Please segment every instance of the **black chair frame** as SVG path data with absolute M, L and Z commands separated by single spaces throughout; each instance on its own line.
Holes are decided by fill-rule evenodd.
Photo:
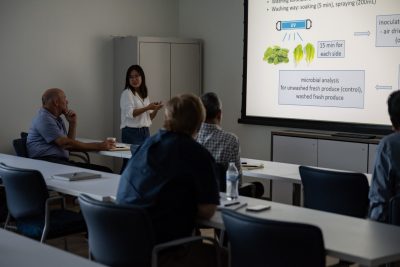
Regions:
M 135 263 L 139 266 L 157 266 L 159 259 L 159 253 L 170 248 L 203 240 L 207 240 L 215 246 L 218 266 L 220 266 L 217 247 L 219 246 L 216 240 L 208 237 L 198 236 L 193 236 L 155 245 L 154 236 L 151 220 L 146 211 L 140 207 L 129 205 L 122 205 L 111 202 L 105 202 L 96 200 L 86 195 L 79 195 L 79 202 L 88 227 L 89 247 L 89 257 L 94 260 L 110 266 L 125 266 L 129 265 L 136 266 Z
M 299 170 L 302 182 L 304 197 L 304 207 L 361 218 L 366 218 L 368 212 L 369 202 L 368 196 L 369 190 L 369 186 L 367 178 L 364 173 L 337 171 L 304 166 L 300 166 Z
M 5 223 L 4 228 L 7 228 L 11 217 L 17 222 L 17 232 L 18 230 L 18 222 L 34 220 L 43 222 L 42 232 L 39 241 L 44 242 L 51 233 L 51 238 L 86 231 L 83 221 L 79 225 L 79 214 L 74 212 L 65 210 L 65 199 L 60 196 L 56 196 L 50 197 L 42 174 L 38 170 L 23 169 L 9 166 L 0 162 L 0 174 L 6 191 L 7 207 L 9 212 Z M 65 220 L 65 224 L 69 224 L 69 217 L 74 223 L 74 229 L 72 230 L 67 228 L 63 229 L 57 229 L 57 232 L 53 232 L 51 227 L 52 223 L 52 215 L 54 211 Z M 55 210 L 52 204 L 61 204 L 61 210 Z
M 230 240 L 230 259 L 231 267 L 247 266 L 257 267 L 268 266 L 274 267 L 293 266 L 321 267 L 325 266 L 325 250 L 322 232 L 319 227 L 313 225 L 293 222 L 286 222 L 254 217 L 229 209 L 223 209 L 222 215 L 225 227 Z

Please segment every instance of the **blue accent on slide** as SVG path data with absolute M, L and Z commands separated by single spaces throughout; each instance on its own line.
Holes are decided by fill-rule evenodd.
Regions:
M 281 24 L 281 29 L 284 30 L 304 29 L 306 29 L 306 20 L 295 20 L 291 21 L 282 21 Z

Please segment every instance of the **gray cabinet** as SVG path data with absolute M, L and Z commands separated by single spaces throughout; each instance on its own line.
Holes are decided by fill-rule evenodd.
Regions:
M 144 70 L 146 77 L 146 82 L 149 92 L 149 97 L 151 101 L 161 101 L 165 103 L 172 97 L 178 94 L 187 93 L 201 94 L 201 59 L 202 52 L 201 41 L 197 39 L 165 38 L 150 37 L 119 37 L 114 39 L 114 132 L 115 136 L 120 136 L 120 107 L 119 103 L 121 93 L 124 88 L 126 71 L 129 66 L 135 64 L 141 65 Z M 152 134 L 162 126 L 163 118 L 163 110 L 161 110 L 153 122 L 151 129 Z
M 328 140 L 318 139 L 318 164 L 315 166 L 336 169 L 353 171 L 366 173 L 368 170 L 368 144 L 362 143 L 351 142 L 347 142 Z
M 284 162 L 286 163 L 301 164 L 311 166 L 317 166 L 317 140 L 315 139 L 293 137 L 281 136 L 273 136 L 272 155 L 272 161 Z M 290 204 L 293 202 L 292 197 L 294 194 L 294 188 L 292 183 L 285 182 L 279 181 L 273 181 L 272 184 L 271 197 L 273 201 L 281 203 Z
M 328 133 L 301 132 L 299 131 L 278 131 L 272 133 L 272 151 L 271 160 L 288 163 L 336 169 L 368 173 L 372 172 L 377 145 L 381 137 L 370 139 L 362 139 L 339 137 L 335 137 Z M 293 203 L 293 185 L 274 181 L 272 188 L 272 200 L 277 202 L 288 203 Z
M 302 138 L 297 137 L 277 136 L 273 136 L 273 143 L 272 150 L 273 156 L 272 161 L 276 161 L 288 163 L 308 165 L 313 166 L 317 166 L 318 159 L 317 156 L 317 148 L 318 148 L 316 139 Z

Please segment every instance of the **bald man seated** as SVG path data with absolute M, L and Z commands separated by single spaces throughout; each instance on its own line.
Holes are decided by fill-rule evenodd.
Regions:
M 68 101 L 63 90 L 57 88 L 53 88 L 45 91 L 42 97 L 42 106 L 33 120 L 28 133 L 27 142 L 27 149 L 29 158 L 39 159 L 57 163 L 108 172 L 113 172 L 108 168 L 103 166 L 92 164 L 76 162 L 69 160 L 69 151 L 95 151 L 108 150 L 115 147 L 115 141 L 110 140 L 106 140 L 102 142 L 90 143 L 85 143 L 75 140 L 76 135 L 77 117 L 76 113 L 72 110 L 68 109 Z M 68 131 L 66 127 L 62 115 L 68 123 Z

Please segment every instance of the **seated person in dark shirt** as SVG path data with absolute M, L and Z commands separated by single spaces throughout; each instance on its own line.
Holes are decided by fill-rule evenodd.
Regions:
M 121 177 L 117 195 L 117 202 L 123 204 L 132 204 L 141 206 L 148 211 L 152 220 L 155 232 L 156 242 L 160 243 L 192 235 L 196 218 L 210 219 L 219 203 L 219 196 L 216 179 L 215 161 L 212 156 L 205 148 L 194 140 L 205 117 L 204 108 L 199 98 L 193 95 L 182 95 L 173 98 L 166 104 L 164 128 L 146 140 L 139 148 L 135 150 Z M 209 266 L 203 260 L 209 260 L 205 257 L 191 262 L 190 266 Z
M 369 196 L 370 203 L 369 218 L 378 221 L 387 223 L 389 220 L 389 202 L 392 197 L 400 193 L 400 89 L 392 93 L 387 100 L 389 116 L 391 121 L 394 132 L 384 137 L 379 143 L 377 151 L 370 189 Z
M 85 143 L 75 140 L 77 120 L 77 116 L 75 112 L 68 109 L 68 101 L 63 91 L 57 88 L 53 88 L 45 91 L 42 97 L 42 106 L 33 120 L 28 133 L 27 142 L 28 157 L 32 158 L 44 160 L 57 163 L 108 172 L 112 172 L 109 168 L 99 165 L 76 162 L 69 160 L 69 151 L 93 151 L 108 150 L 115 147 L 115 142 L 110 140 L 106 140 L 102 142 L 92 143 Z M 67 130 L 61 115 L 63 115 L 70 125 Z

